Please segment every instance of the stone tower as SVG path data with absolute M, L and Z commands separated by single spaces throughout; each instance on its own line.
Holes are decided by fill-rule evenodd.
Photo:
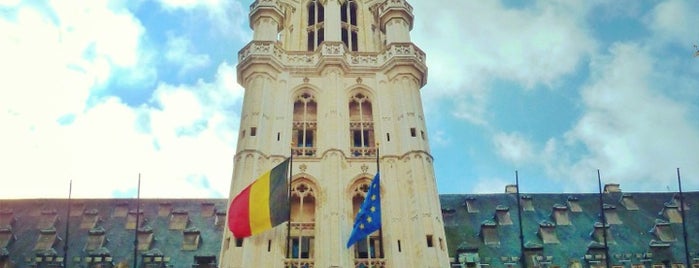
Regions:
M 261 174 L 293 154 L 291 170 L 291 225 L 282 224 L 267 232 L 243 239 L 236 239 L 228 229 L 224 233 L 220 257 L 220 267 L 369 267 L 449 267 L 445 235 L 421 100 L 420 89 L 426 84 L 427 70 L 424 53 L 409 39 L 413 23 L 412 7 L 404 0 L 256 0 L 250 7 L 250 25 L 254 32 L 252 41 L 238 53 L 237 80 L 245 89 L 238 142 L 230 191 L 232 198 Z M 349 248 L 345 247 L 352 229 L 353 221 L 370 182 L 377 170 L 380 163 L 383 229 Z

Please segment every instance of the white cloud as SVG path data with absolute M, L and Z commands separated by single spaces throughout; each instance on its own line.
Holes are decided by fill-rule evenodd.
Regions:
M 509 182 L 500 178 L 478 178 L 472 188 L 471 192 L 475 194 L 481 194 L 500 193 L 504 193 L 506 186 L 512 184 L 512 182 Z
M 93 91 L 110 79 L 115 68 L 131 69 L 139 62 L 140 51 L 138 46 L 143 30 L 138 21 L 125 11 L 113 11 L 103 3 L 95 1 L 87 1 L 81 5 L 70 6 L 62 2 L 54 2 L 52 6 L 44 7 L 21 6 L 14 10 L 14 14 L 0 18 L 0 59 L 0 73 L 5 74 L 0 82 L 0 107 L 2 112 L 11 111 L 32 122 L 51 122 L 64 115 L 77 113 L 83 110 L 87 99 Z M 134 68 L 135 73 L 141 68 Z
M 678 43 L 684 45 L 689 49 L 692 42 L 696 42 L 697 34 L 697 25 L 699 25 L 699 16 L 696 16 L 696 12 L 699 11 L 699 6 L 696 2 L 680 0 L 661 1 L 644 20 L 649 27 L 657 36 L 661 37 L 660 40 Z
M 616 44 L 610 50 L 610 55 L 597 57 L 592 62 L 593 77 L 590 83 L 581 90 L 586 110 L 575 126 L 567 133 L 563 142 L 550 141 L 546 151 L 550 161 L 549 170 L 552 174 L 569 179 L 579 189 L 589 189 L 589 178 L 594 178 L 595 170 L 600 169 L 605 180 L 620 183 L 628 190 L 654 190 L 659 185 L 673 184 L 674 169 L 680 167 L 692 174 L 698 174 L 699 170 L 696 166 L 699 160 L 695 152 L 699 151 L 699 126 L 691 119 L 687 105 L 667 97 L 663 91 L 668 89 L 653 88 L 651 83 L 654 76 L 654 60 L 644 48 L 633 44 Z M 572 159 L 559 152 L 566 150 L 574 150 L 581 143 L 588 152 L 578 159 Z M 691 186 L 698 187 L 697 181 L 692 181 Z M 571 164 L 572 169 L 560 168 Z
M 205 10 L 206 16 L 213 28 L 217 30 L 216 35 L 234 36 L 242 40 L 248 40 L 252 37 L 248 29 L 248 9 L 239 0 L 157 0 L 165 10 L 175 10 L 179 9 L 189 11 L 198 11 Z
M 439 100 L 441 97 L 456 98 L 457 106 L 455 116 L 476 124 L 484 124 L 490 82 L 497 79 L 512 81 L 529 88 L 539 85 L 550 86 L 558 82 L 561 77 L 574 71 L 582 59 L 594 51 L 596 44 L 585 28 L 586 6 L 572 2 L 563 3 L 542 1 L 531 7 L 523 9 L 509 9 L 503 6 L 497 1 L 456 1 L 447 5 L 437 1 L 418 1 L 413 3 L 417 19 L 413 39 L 428 55 L 428 66 L 430 70 L 430 88 L 435 89 L 425 91 L 427 101 Z M 435 23 L 428 17 L 439 17 L 439 23 Z M 419 13 L 426 10 L 430 11 L 429 16 Z
M 519 133 L 513 132 L 515 133 L 498 133 L 493 136 L 493 142 L 497 155 L 506 160 L 516 165 L 521 165 L 526 163 L 535 161 L 536 159 L 533 147 L 529 141 Z
M 204 54 L 199 54 L 195 52 L 191 41 L 184 37 L 168 36 L 168 39 L 166 43 L 165 59 L 181 66 L 179 71 L 180 75 L 187 73 L 189 71 L 208 66 L 210 63 L 210 59 L 208 55 Z

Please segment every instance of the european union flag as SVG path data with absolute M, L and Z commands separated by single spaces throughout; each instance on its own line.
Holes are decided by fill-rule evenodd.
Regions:
M 351 235 L 347 244 L 347 248 L 369 235 L 375 231 L 381 229 L 381 213 L 380 190 L 380 184 L 379 173 L 377 173 L 372 181 L 366 196 L 356 217 Z

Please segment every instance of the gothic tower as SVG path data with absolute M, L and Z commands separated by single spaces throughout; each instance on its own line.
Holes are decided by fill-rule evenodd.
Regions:
M 285 223 L 264 233 L 238 240 L 227 229 L 224 234 L 220 256 L 220 267 L 367 267 L 370 262 L 373 267 L 449 267 L 449 261 L 443 224 L 421 100 L 420 89 L 426 84 L 427 70 L 424 53 L 409 39 L 413 23 L 412 7 L 404 0 L 256 0 L 250 7 L 250 25 L 254 32 L 252 41 L 238 53 L 237 77 L 245 92 L 230 192 L 232 198 L 261 174 L 293 154 L 291 170 L 291 219 L 289 229 Z M 345 246 L 351 232 L 354 219 L 371 179 L 377 171 L 377 151 L 380 165 L 383 230 L 349 248 Z

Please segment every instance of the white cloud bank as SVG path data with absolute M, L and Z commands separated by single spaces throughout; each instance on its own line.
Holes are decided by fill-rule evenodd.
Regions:
M 141 46 L 145 30 L 138 20 L 122 6 L 96 1 L 84 1 L 79 4 L 55 1 L 46 6 L 38 7 L 17 3 L 7 15 L 0 18 L 0 73 L 6 74 L 0 80 L 0 121 L 3 125 L 3 137 L 0 141 L 0 161 L 2 165 L 3 198 L 67 197 L 69 180 L 73 180 L 73 197 L 109 198 L 114 196 L 135 197 L 138 173 L 142 176 L 142 197 L 225 197 L 228 193 L 242 91 L 237 84 L 234 66 L 224 62 L 219 65 L 214 81 L 198 81 L 192 84 L 176 85 L 160 83 L 149 101 L 137 107 L 128 106 L 120 97 L 98 94 L 110 79 L 128 80 L 141 79 L 154 65 L 146 56 L 153 52 Z M 186 40 L 180 40 L 183 49 L 174 52 L 191 55 Z
M 633 44 L 616 44 L 610 50 L 610 55 L 597 57 L 593 60 L 591 69 L 595 71 L 589 84 L 582 89 L 583 101 L 586 107 L 585 112 L 581 118 L 562 140 L 551 140 L 547 149 L 549 154 L 549 171 L 553 174 L 569 179 L 572 184 L 581 189 L 589 188 L 589 179 L 594 177 L 594 171 L 599 168 L 607 180 L 627 185 L 627 189 L 646 190 L 655 189 L 659 186 L 670 185 L 675 189 L 675 168 L 680 168 L 689 174 L 699 174 L 699 169 L 696 165 L 699 161 L 699 131 L 697 123 L 692 121 L 689 109 L 685 104 L 666 97 L 663 93 L 664 89 L 653 88 L 650 80 L 655 76 L 654 60 L 643 48 Z M 572 150 L 576 144 L 582 144 L 588 152 L 578 159 L 569 159 L 561 161 L 562 150 Z M 696 180 L 687 180 L 687 184 L 695 188 L 699 185 Z
M 596 44 L 583 25 L 586 6 L 570 1 L 560 3 L 547 1 L 538 1 L 533 7 L 524 9 L 513 9 L 505 7 L 498 1 L 454 1 L 447 5 L 440 1 L 413 1 L 415 16 L 420 18 L 413 32 L 414 41 L 427 53 L 430 72 L 430 81 L 424 93 L 427 110 L 437 101 L 449 98 L 456 101 L 456 110 L 451 112 L 456 117 L 477 125 L 486 125 L 487 106 L 491 82 L 497 78 L 518 83 L 528 88 L 538 85 L 550 86 L 558 82 L 561 77 L 574 71 L 584 58 L 595 50 Z

